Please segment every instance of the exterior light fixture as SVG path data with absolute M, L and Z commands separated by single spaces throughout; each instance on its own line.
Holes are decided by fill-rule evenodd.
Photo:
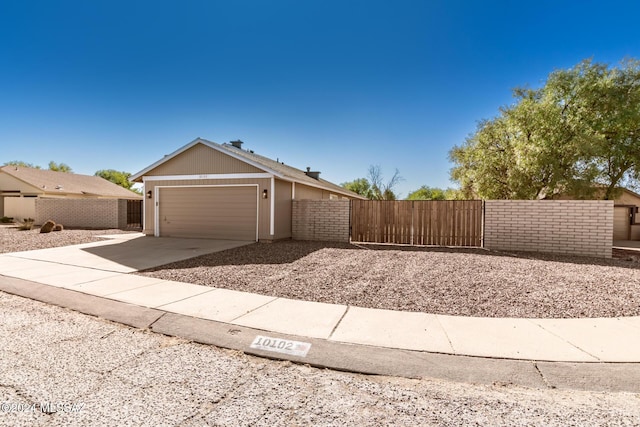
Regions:
M 266 189 L 264 189 L 262 194 L 262 198 L 265 199 L 269 198 L 268 197 L 268 190 Z
M 148 191 L 147 192 L 147 198 L 150 199 L 152 198 L 152 191 L 150 190 Z

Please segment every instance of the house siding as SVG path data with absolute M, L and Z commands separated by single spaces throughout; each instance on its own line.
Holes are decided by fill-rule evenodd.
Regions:
M 21 181 L 3 172 L 0 172 L 0 194 L 4 191 L 18 191 L 23 194 L 27 194 L 31 195 L 43 193 L 42 189 L 38 189 L 38 188 Z
M 307 199 L 312 200 L 329 200 L 331 192 L 330 191 L 308 186 L 306 185 L 297 183 L 295 189 L 295 200 L 305 200 Z
M 144 226 L 143 233 L 150 235 L 154 235 L 155 229 L 154 214 L 155 216 L 155 188 L 159 186 L 190 186 L 213 185 L 250 184 L 257 184 L 259 187 L 257 193 L 261 195 L 266 188 L 271 193 L 271 179 L 247 179 L 197 180 L 174 180 L 146 181 L 144 190 L 145 194 L 150 190 L 154 196 L 150 199 L 145 197 L 144 204 Z M 270 200 L 260 197 L 258 205 L 258 237 L 262 240 L 271 240 L 274 238 L 270 234 Z
M 244 162 L 206 146 L 202 144 L 198 144 L 173 158 L 169 161 L 158 166 L 144 175 L 147 176 L 162 176 L 173 175 L 194 174 L 229 173 L 259 173 L 264 171 Z
M 292 183 L 276 179 L 275 184 L 275 232 L 274 239 L 284 239 L 291 238 L 292 222 L 291 223 L 292 202 L 291 194 L 292 192 Z

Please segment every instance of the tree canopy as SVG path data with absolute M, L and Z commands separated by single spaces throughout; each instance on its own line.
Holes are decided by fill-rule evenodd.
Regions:
M 406 200 L 454 200 L 458 199 L 458 190 L 450 188 L 444 189 L 423 185 L 418 189 L 412 192 L 407 196 Z
M 62 172 L 73 173 L 72 168 L 68 165 L 64 163 L 57 163 L 51 160 L 48 165 L 48 170 Z M 21 167 L 38 169 L 42 169 L 42 167 L 38 165 L 33 165 L 35 164 L 15 160 L 17 161 L 10 161 L 5 163 L 4 166 L 11 165 Z
M 100 170 L 95 173 L 95 176 L 98 176 L 120 186 L 125 188 L 140 193 L 135 189 L 131 187 L 134 185 L 129 179 L 132 173 L 122 171 L 118 171 L 113 169 L 109 169 L 105 170 Z
M 48 167 L 49 165 L 49 170 L 55 171 L 62 172 L 72 173 L 72 168 L 68 165 L 64 163 L 59 163 L 59 164 L 53 161 L 50 161 Z
M 382 170 L 379 165 L 373 165 L 369 167 L 368 173 L 366 178 L 360 178 L 340 184 L 344 188 L 354 192 L 371 200 L 396 200 L 398 197 L 395 191 L 396 185 L 403 179 L 399 174 L 399 172 L 396 168 L 394 175 L 387 181 L 384 180 Z
M 640 62 L 629 59 L 615 67 L 586 60 L 570 69 L 551 72 L 543 87 L 536 89 L 514 89 L 515 104 L 500 109 L 497 117 L 480 122 L 475 133 L 469 136 L 461 146 L 454 147 L 450 152 L 450 158 L 454 164 L 450 176 L 460 184 L 464 196 L 469 198 L 514 199 L 549 198 L 561 193 L 580 198 L 598 196 L 607 199 L 614 198 L 617 187 L 624 185 L 637 188 L 640 177 Z

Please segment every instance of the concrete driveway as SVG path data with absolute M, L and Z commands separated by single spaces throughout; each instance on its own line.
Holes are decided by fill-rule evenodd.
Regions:
M 12 257 L 48 262 L 65 265 L 122 273 L 130 273 L 206 254 L 225 250 L 254 243 L 250 241 L 242 241 L 176 238 L 160 237 L 147 237 L 140 233 L 103 236 L 110 240 L 63 247 L 11 253 Z

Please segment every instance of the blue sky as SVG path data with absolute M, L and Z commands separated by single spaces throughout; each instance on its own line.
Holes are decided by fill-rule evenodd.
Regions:
M 242 1 L 18 1 L 0 0 L 0 164 L 15 159 L 46 166 L 50 160 L 67 163 L 78 173 L 91 174 L 100 169 L 117 169 L 134 173 L 199 136 L 220 143 L 241 138 L 244 147 L 302 169 L 307 166 L 322 172 L 322 177 L 338 183 L 365 176 L 369 165 L 380 165 L 388 178 L 397 167 L 404 178 L 398 189 L 403 196 L 422 185 L 450 187 L 448 151 L 475 130 L 477 121 L 495 116 L 500 106 L 511 103 L 511 89 L 517 86 L 539 86 L 553 69 L 571 67 L 584 58 L 614 64 L 626 56 L 640 58 L 640 3 L 612 1 L 376 1 Z

